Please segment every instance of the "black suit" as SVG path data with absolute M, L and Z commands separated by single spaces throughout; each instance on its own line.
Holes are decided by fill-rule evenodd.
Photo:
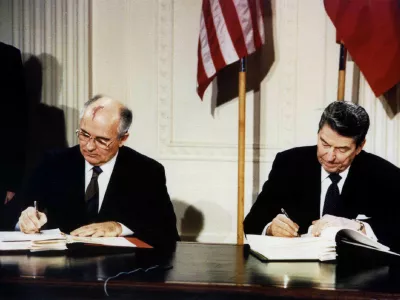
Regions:
M 24 169 L 25 153 L 27 114 L 27 105 L 25 97 L 25 89 L 23 73 L 23 67 L 21 57 L 21 53 L 17 48 L 0 42 L 0 92 L 2 97 L 0 113 L 0 134 L 2 142 L 0 149 L 0 192 L 1 196 L 0 201 L 4 202 L 3 191 L 11 191 L 16 192 L 22 179 Z
M 22 180 L 25 164 L 25 151 L 27 127 L 27 104 L 25 96 L 25 86 L 21 53 L 17 48 L 0 42 L 0 92 L 2 97 L 0 112 L 0 134 L 1 138 L 0 157 L 0 230 L 8 228 L 11 220 L 9 216 L 15 209 L 15 201 L 11 201 L 6 205 L 4 205 L 5 196 L 7 191 L 17 192 L 20 186 Z
M 310 146 L 291 149 L 280 153 L 276 157 L 268 179 L 265 183 L 262 190 L 250 212 L 246 217 L 244 223 L 244 229 L 247 234 L 260 234 L 266 225 L 284 208 L 292 220 L 300 226 L 300 233 L 305 233 L 313 220 L 320 219 L 321 167 L 317 159 L 317 146 Z M 400 233 L 397 221 L 399 212 L 398 205 L 400 194 L 400 169 L 379 157 L 363 151 L 353 160 L 341 194 L 343 205 L 343 217 L 353 219 L 359 214 L 363 214 L 369 217 L 368 222 L 381 243 L 397 248 L 399 243 Z
M 99 213 L 95 222 L 116 221 L 123 224 L 133 231 L 135 236 L 153 245 L 172 242 L 180 240 L 176 229 L 176 219 L 166 186 L 165 172 L 163 166 L 157 162 L 127 147 L 120 147 L 115 164 Z M 48 218 L 47 228 L 58 228 L 67 233 L 81 226 L 89 223 L 86 213 L 84 197 L 85 193 L 85 161 L 79 150 L 79 145 L 71 148 L 57 151 L 46 156 L 43 162 L 34 174 L 32 179 L 22 193 L 22 200 L 26 206 L 31 206 L 33 201 L 38 201 L 39 209 L 44 210 Z

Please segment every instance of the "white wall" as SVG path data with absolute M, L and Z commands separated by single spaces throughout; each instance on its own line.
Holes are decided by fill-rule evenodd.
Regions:
M 11 44 L 12 42 L 12 0 L 1 0 L 0 3 L 0 40 L 4 43 Z
M 201 0 L 145 0 L 47 1 L 43 0 L 29 1 L 13 1 L 14 21 L 31 15 L 32 10 L 40 15 L 43 8 L 50 16 L 58 11 L 66 11 L 64 23 L 52 23 L 26 24 L 22 29 L 15 21 L 12 25 L 14 44 L 25 50 L 35 43 L 40 45 L 40 51 L 60 56 L 60 62 L 67 78 L 62 87 L 63 102 L 56 102 L 56 106 L 65 103 L 78 110 L 89 94 L 104 93 L 120 99 L 134 110 L 134 120 L 128 145 L 160 161 L 166 167 L 168 187 L 178 218 L 178 228 L 185 237 L 210 242 L 235 242 L 236 231 L 237 155 L 237 99 L 214 109 L 211 86 L 201 102 L 196 93 L 197 43 Z M 269 64 L 269 72 L 261 83 L 259 91 L 247 93 L 246 170 L 245 209 L 247 213 L 266 179 L 277 152 L 290 147 L 315 143 L 317 124 L 322 111 L 327 104 L 336 99 L 338 54 L 339 50 L 335 42 L 335 31 L 320 0 L 273 0 L 266 3 L 271 7 L 266 22 L 270 30 L 266 46 L 260 59 L 261 64 Z M 389 118 L 381 102 L 374 97 L 362 76 L 357 99 L 371 114 L 372 127 L 366 148 L 399 165 L 399 117 Z M 9 22 L 0 23 L 0 33 L 6 35 Z M 21 43 L 21 37 L 32 37 L 32 31 L 37 33 L 29 42 Z M 67 125 L 72 131 L 76 120 L 69 118 Z M 353 86 L 349 85 L 345 95 L 351 96 Z M 54 36 L 42 33 L 59 29 Z M 72 55 L 63 55 L 67 49 L 73 49 Z
M 71 0 L 67 1 L 61 0 L 56 1 L 34 0 L 1 0 L 1 10 L 0 17 L 4 15 L 5 19 L 0 22 L 0 40 L 12 44 L 21 50 L 24 62 L 34 58 L 41 64 L 42 80 L 42 104 L 51 107 L 57 108 L 63 111 L 66 124 L 66 138 L 69 145 L 76 144 L 75 130 L 78 119 L 78 109 L 88 97 L 89 83 L 89 67 L 90 63 L 88 50 L 89 32 L 89 1 Z M 39 70 L 31 70 L 34 76 Z

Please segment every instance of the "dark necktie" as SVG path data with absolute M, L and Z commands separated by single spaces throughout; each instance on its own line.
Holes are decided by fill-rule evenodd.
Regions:
M 340 175 L 335 173 L 331 173 L 329 176 L 332 182 L 327 191 L 322 215 L 328 214 L 336 216 L 340 216 L 341 212 L 341 202 L 339 190 L 337 183 L 342 179 Z
M 92 169 L 93 171 L 91 179 L 91 180 L 86 190 L 85 196 L 85 200 L 88 219 L 91 224 L 95 219 L 98 213 L 99 203 L 99 196 L 98 177 L 102 172 L 101 168 L 97 166 L 96 166 Z

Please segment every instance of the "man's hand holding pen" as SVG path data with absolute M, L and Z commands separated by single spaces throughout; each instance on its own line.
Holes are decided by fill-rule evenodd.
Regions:
M 36 233 L 40 232 L 40 229 L 43 225 L 47 223 L 47 218 L 45 214 L 41 212 L 40 212 L 34 207 L 29 207 L 23 211 L 19 219 L 19 227 L 22 232 L 30 234 L 31 233 Z
M 299 228 L 298 224 L 294 223 L 289 217 L 286 212 L 282 209 L 283 214 L 278 214 L 272 221 L 270 225 L 268 227 L 266 233 L 267 235 L 281 237 L 298 237 L 298 232 Z

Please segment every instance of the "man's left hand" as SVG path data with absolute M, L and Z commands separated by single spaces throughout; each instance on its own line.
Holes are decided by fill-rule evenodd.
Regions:
M 5 199 L 4 204 L 6 204 L 12 200 L 13 200 L 13 199 L 15 195 L 15 193 L 11 191 L 7 191 Z
M 74 236 L 85 237 L 115 237 L 119 236 L 122 232 L 122 227 L 119 223 L 112 221 L 108 221 L 110 222 L 96 223 L 95 223 L 83 226 L 71 232 L 70 234 Z
M 312 230 L 311 232 L 313 236 L 320 236 L 322 230 L 329 227 L 337 227 L 349 229 L 358 230 L 360 226 L 360 224 L 356 221 L 349 219 L 341 217 L 337 217 L 332 215 L 325 215 L 320 219 L 312 222 Z

